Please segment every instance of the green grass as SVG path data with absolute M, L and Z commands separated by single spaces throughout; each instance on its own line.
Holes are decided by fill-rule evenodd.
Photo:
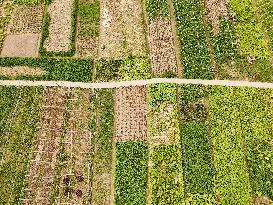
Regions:
M 98 37 L 99 33 L 100 13 L 100 2 L 97 0 L 93 3 L 80 3 L 79 6 L 79 22 L 78 27 L 79 31 L 78 35 L 81 37 Z
M 212 72 L 211 63 L 206 36 L 205 26 L 203 20 L 203 13 L 200 1 L 196 0 L 174 0 L 174 5 L 176 13 L 176 19 L 177 31 L 179 40 L 182 59 L 183 71 L 184 78 L 192 78 L 211 79 L 214 77 Z
M 111 89 L 98 90 L 96 104 L 97 109 L 96 114 L 96 131 L 97 135 L 94 136 L 91 143 L 94 148 L 93 158 L 92 160 L 93 164 L 92 183 L 93 187 L 92 192 L 92 203 L 97 204 L 104 204 L 109 202 L 111 193 L 111 188 L 108 182 L 111 182 L 112 174 L 112 141 L 114 121 L 114 108 L 113 93 Z
M 152 163 L 150 170 L 149 168 L 150 187 L 149 194 L 150 192 L 149 200 L 151 205 L 160 205 L 179 204 L 183 204 L 184 200 L 183 176 L 182 171 L 182 154 L 181 149 L 179 145 L 157 145 L 152 147 L 152 152 L 149 157 Z
M 141 141 L 139 142 L 118 142 L 116 145 L 116 158 L 115 181 L 115 204 L 118 205 L 128 204 L 133 205 L 145 205 L 146 203 L 147 164 L 148 158 L 148 147 L 147 142 Z
M 8 79 L 17 80 L 21 79 L 38 80 L 56 80 L 73 81 L 90 82 L 92 79 L 93 65 L 93 61 L 89 59 L 70 59 L 66 58 L 62 59 L 52 58 L 11 58 L 5 57 L 7 58 L 0 58 L 0 66 L 5 66 L 9 67 L 16 66 L 22 66 L 39 67 L 47 71 L 48 75 L 33 77 L 35 76 L 26 76 L 8 77 L 0 75 L 0 79 Z
M 130 80 L 134 80 L 147 79 L 152 78 L 150 65 L 148 59 L 140 57 L 128 57 L 128 58 L 121 60 L 108 60 L 102 59 L 96 62 L 96 80 L 99 81 L 113 81 Z
M 23 189 L 25 185 L 25 176 L 27 173 L 28 165 L 30 158 L 30 152 L 32 149 L 32 143 L 36 133 L 40 115 L 41 99 L 41 88 L 23 88 L 18 90 L 20 93 L 19 97 L 16 102 L 17 104 L 13 111 L 13 115 L 10 126 L 5 134 L 7 139 L 8 139 L 3 147 L 4 155 L 3 162 L 0 167 L 0 182 L 1 190 L 0 188 L 1 202 L 3 204 L 18 204 L 22 201 L 19 199 L 23 197 Z
M 149 20 L 152 20 L 156 18 L 157 17 L 167 17 L 169 16 L 169 12 L 168 1 L 166 0 L 145 0 L 146 2 L 146 9 Z

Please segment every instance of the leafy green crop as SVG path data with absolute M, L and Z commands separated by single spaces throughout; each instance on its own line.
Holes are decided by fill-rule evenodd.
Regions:
M 16 5 L 17 4 L 34 5 L 41 3 L 43 3 L 43 0 L 15 0 Z
M 146 8 L 149 20 L 152 20 L 159 16 L 164 17 L 168 17 L 169 15 L 169 13 L 168 0 L 145 0 L 146 2 L 147 8 Z
M 211 67 L 211 62 L 209 54 L 208 46 L 207 42 L 205 29 L 203 21 L 203 13 L 202 8 L 198 0 L 174 0 L 175 9 L 176 13 L 177 29 L 180 45 L 181 49 L 182 63 L 184 70 L 184 78 L 191 78 L 212 79 L 213 75 Z
M 155 106 L 160 103 L 164 102 L 168 102 L 172 104 L 176 104 L 176 97 L 177 99 L 176 91 L 176 84 L 166 83 L 162 83 L 158 84 L 153 84 L 148 87 L 150 97 L 149 100 L 149 104 L 151 107 Z
M 12 113 L 10 121 L 9 127 L 5 133 L 5 138 L 6 140 L 4 145 L 1 145 L 1 149 L 3 150 L 4 154 L 3 160 L 0 166 L 0 204 L 17 204 L 21 203 L 21 198 L 23 198 L 22 191 L 25 186 L 25 178 L 27 173 L 28 165 L 35 135 L 40 117 L 41 104 L 42 100 L 41 96 L 42 90 L 41 88 L 31 88 L 27 87 L 17 90 L 17 92 L 20 92 L 18 97 L 15 103 L 17 104 Z
M 182 163 L 182 154 L 181 149 L 179 145 L 158 145 L 154 146 L 151 154 L 150 159 L 152 163 L 149 170 L 150 184 L 150 195 L 149 199 L 151 205 L 160 205 L 179 204 L 183 204 L 184 200 L 183 178 Z
M 141 141 L 139 142 L 118 142 L 116 145 L 116 159 L 115 182 L 115 204 L 120 205 L 126 204 L 135 205 L 146 205 L 146 191 L 147 169 L 148 156 L 147 153 L 148 147 L 147 142 Z
M 0 75 L 0 79 L 20 79 L 43 80 L 55 80 L 76 81 L 87 82 L 92 80 L 93 62 L 92 60 L 83 59 L 79 60 L 80 59 L 58 58 L 4 58 L 0 58 L 0 66 L 9 66 L 7 67 L 16 66 L 22 66 L 39 67 L 43 69 L 49 73 L 43 76 L 33 77 L 35 76 L 18 76 L 14 78 L 10 77 L 5 77 Z
M 213 205 L 218 204 L 215 201 L 215 197 L 211 194 L 188 194 L 187 197 L 186 201 L 186 205 Z

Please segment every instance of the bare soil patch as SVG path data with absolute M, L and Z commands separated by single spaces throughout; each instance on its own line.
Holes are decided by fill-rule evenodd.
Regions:
M 2 57 L 38 57 L 39 41 L 39 34 L 22 34 L 16 35 L 18 34 L 7 35 L 4 41 L 4 45 L 1 54 Z
M 256 196 L 255 200 L 254 204 L 257 205 L 270 205 L 271 203 L 271 201 L 268 196 L 264 195 L 265 196 L 257 197 Z
M 96 58 L 98 54 L 98 38 L 86 38 L 78 37 L 76 45 L 76 55 L 77 57 L 88 58 Z
M 205 0 L 205 4 L 207 11 L 207 13 L 208 21 L 209 19 L 212 25 L 212 28 L 214 33 L 218 33 L 220 30 L 220 19 L 219 21 L 220 16 L 227 17 L 228 15 L 228 11 L 227 7 L 226 2 L 225 0 Z
M 177 62 L 174 43 L 174 38 L 173 34 L 171 21 L 169 19 L 161 18 L 163 17 L 158 17 L 151 21 L 148 26 L 148 38 L 150 50 L 150 57 L 151 61 L 152 71 L 155 74 L 162 74 L 167 71 L 171 71 L 175 73 L 178 73 Z
M 137 56 L 141 56 L 145 55 L 145 42 L 144 29 L 142 23 L 142 9 L 140 0 L 119 0 L 115 1 L 107 0 L 101 0 L 101 20 L 100 29 L 99 50 L 99 54 L 101 58 L 110 58 L 119 59 L 130 55 Z
M 140 87 L 133 87 L 121 88 L 115 89 L 115 113 L 116 131 L 115 140 L 120 141 L 139 140 L 147 138 L 147 102 L 146 100 L 147 96 L 147 92 L 146 87 L 142 86 Z
M 90 144 L 89 139 L 91 134 L 88 128 L 89 120 L 91 114 L 89 108 L 89 104 L 90 94 L 88 90 L 81 90 L 74 89 L 72 92 L 72 98 L 68 99 L 70 106 L 69 111 L 70 117 L 68 123 L 68 128 L 67 133 L 64 139 L 65 156 L 68 156 L 67 161 L 65 161 L 65 165 L 61 173 L 60 190 L 58 204 L 70 203 L 73 204 L 88 204 L 91 199 L 91 189 L 89 181 L 91 169 L 90 160 L 89 162 Z M 74 190 L 68 194 L 68 190 Z
M 70 37 L 72 29 L 72 23 L 71 18 L 72 12 L 73 0 L 53 0 L 51 4 L 49 5 L 48 10 L 48 15 L 49 13 L 51 19 L 49 27 L 49 36 L 47 40 L 45 42 L 45 49 L 49 52 L 65 52 L 69 51 L 70 47 Z
M 48 72 L 40 68 L 36 68 L 25 66 L 15 66 L 13 67 L 0 67 L 0 75 L 3 76 L 9 76 L 14 77 L 22 75 L 40 76 L 48 74 L 46 73 Z
M 42 4 L 35 6 L 26 6 L 24 5 L 20 6 L 16 6 L 13 13 L 7 32 L 7 34 L 24 34 L 28 33 L 37 34 L 41 32 L 42 27 L 43 15 L 44 7 Z
M 36 148 L 33 153 L 32 159 L 30 163 L 30 169 L 28 179 L 27 192 L 26 190 L 24 204 L 37 204 L 41 203 L 45 205 L 49 203 L 50 196 L 53 184 L 53 179 L 55 172 L 57 154 L 59 150 L 59 146 L 64 119 L 65 103 L 66 102 L 65 91 L 61 88 L 48 88 L 44 93 L 42 111 L 40 123 L 40 127 L 38 133 Z

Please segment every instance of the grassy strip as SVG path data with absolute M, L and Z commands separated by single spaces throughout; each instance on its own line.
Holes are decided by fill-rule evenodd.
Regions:
M 207 89 L 203 86 L 197 85 L 182 85 L 179 90 L 179 107 L 181 119 L 180 123 L 181 133 L 181 139 L 184 152 L 184 163 L 183 167 L 185 171 L 186 189 L 188 202 L 199 201 L 210 201 L 213 195 L 213 187 L 214 189 L 213 179 L 212 160 L 211 158 L 209 144 L 208 140 L 209 136 L 209 131 L 207 123 L 207 117 L 208 111 L 206 103 L 206 98 L 208 95 Z M 192 194 L 197 193 L 199 194 Z
M 97 62 L 95 66 L 96 68 L 96 80 L 99 81 L 112 81 L 127 80 L 131 80 L 148 79 L 152 77 L 151 75 L 151 71 L 148 59 L 139 57 L 130 57 L 123 60 L 106 60 L 102 59 L 98 61 Z
M 96 0 L 92 3 L 86 3 L 83 1 L 79 0 L 79 16 L 78 35 L 81 37 L 98 37 L 99 35 L 99 31 L 100 13 L 100 2 L 97 0 Z
M 242 1 L 234 0 L 229 0 L 228 4 L 232 11 L 235 12 L 236 16 L 236 25 L 235 27 L 240 39 L 240 46 L 243 53 L 249 55 L 253 55 L 259 58 L 265 59 L 268 58 L 269 53 L 267 45 L 263 35 L 261 25 L 258 23 L 254 8 L 252 4 L 252 0 L 246 0 Z
M 17 204 L 21 203 L 20 198 L 23 198 L 23 189 L 25 185 L 25 176 L 27 173 L 27 169 L 30 158 L 30 152 L 40 116 L 41 96 L 41 88 L 30 88 L 26 87 L 21 89 L 21 98 L 18 102 L 18 104 L 14 111 L 15 114 L 11 122 L 11 125 L 8 133 L 7 134 L 9 139 L 6 144 L 3 148 L 5 153 L 4 156 L 4 162 L 0 168 L 0 186 L 1 204 Z
M 150 157 L 152 163 L 149 169 L 150 187 L 150 194 L 149 198 L 150 204 L 155 205 L 180 204 L 183 204 L 184 200 L 183 179 L 182 160 L 182 156 L 181 149 L 179 145 L 155 145 L 152 150 Z
M 249 175 L 243 150 L 244 140 L 242 134 L 242 130 L 240 116 L 241 112 L 238 101 L 238 97 L 236 94 L 236 88 L 220 87 L 211 88 L 211 95 L 209 100 L 211 128 L 211 135 L 213 147 L 214 159 L 214 163 L 216 170 L 216 175 L 215 184 L 216 194 L 220 196 L 221 202 L 223 204 L 240 204 L 244 205 L 251 204 L 251 189 Z
M 36 5 L 40 3 L 44 2 L 44 0 L 15 0 L 15 3 L 21 5 Z
M 41 56 L 50 57 L 56 56 L 65 57 L 72 57 L 75 53 L 75 42 L 76 30 L 77 22 L 78 4 L 78 0 L 73 0 L 72 11 L 71 20 L 72 24 L 71 25 L 70 44 L 70 50 L 66 52 L 48 52 L 44 47 L 45 42 L 46 40 L 49 36 L 49 27 L 51 19 L 47 11 L 44 16 L 44 20 L 43 24 L 41 41 L 40 44 L 39 53 Z M 52 0 L 47 0 L 46 3 L 48 6 L 51 2 L 52 4 Z
M 159 16 L 163 17 L 167 17 L 169 16 L 169 12 L 168 1 L 166 0 L 155 0 L 157 1 L 151 0 L 146 0 L 146 9 L 149 20 L 152 20 Z
M 96 136 L 93 138 L 91 143 L 94 147 L 93 159 L 92 186 L 92 204 L 110 204 L 111 199 L 112 167 L 112 141 L 114 121 L 114 106 L 113 93 L 111 89 L 103 89 L 97 91 L 97 99 L 96 104 L 97 108 L 96 119 Z
M 115 204 L 120 205 L 126 204 L 145 205 L 146 203 L 146 191 L 147 169 L 147 165 L 148 157 L 147 153 L 148 147 L 147 143 L 143 141 L 137 142 L 120 142 L 116 144 L 116 158 L 115 181 Z
M 203 12 L 199 0 L 174 0 L 174 5 L 176 13 L 177 31 L 180 43 L 182 60 L 182 64 L 184 69 L 184 78 L 191 78 L 212 79 L 213 77 L 207 42 L 206 41 L 206 34 L 202 14 Z
M 148 132 L 149 140 L 150 142 L 149 161 L 149 198 L 150 204 L 182 204 L 184 201 L 183 176 L 182 165 L 182 155 L 180 143 L 180 137 L 177 105 L 176 85 L 166 83 L 164 84 L 153 84 L 148 87 L 149 97 Z
M 258 8 L 261 14 L 262 22 L 265 27 L 267 33 L 269 37 L 271 45 L 271 50 L 273 50 L 273 30 L 272 26 L 273 22 L 273 12 L 272 14 L 273 8 L 273 1 L 271 0 L 256 0 L 259 8 Z
M 66 59 L 46 58 L 0 58 L 0 66 L 5 66 L 9 67 L 16 66 L 22 66 L 39 67 L 43 69 L 49 73 L 47 75 L 39 76 L 24 76 L 8 77 L 0 75 L 0 79 L 6 80 L 7 79 L 17 80 L 21 79 L 38 80 L 56 80 L 73 81 L 90 82 L 92 79 L 93 61 L 85 59 L 77 60 L 79 59 L 72 59 L 64 58 Z
M 249 143 L 247 147 L 248 158 L 248 162 L 250 166 L 250 175 L 252 187 L 254 192 L 257 196 L 261 196 L 265 195 L 269 196 L 270 199 L 273 200 L 273 191 L 272 187 L 273 181 L 273 169 L 272 171 L 273 164 L 273 160 L 272 155 L 273 149 L 272 145 L 268 142 L 264 141 L 258 141 L 255 143 Z

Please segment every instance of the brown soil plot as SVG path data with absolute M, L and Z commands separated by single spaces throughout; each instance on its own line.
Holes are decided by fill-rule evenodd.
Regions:
M 64 118 L 65 105 L 66 101 L 65 92 L 62 88 L 50 88 L 45 91 L 43 101 L 42 112 L 40 121 L 40 125 L 38 133 L 36 148 L 33 153 L 33 157 L 30 163 L 30 171 L 29 171 L 27 187 L 25 195 L 24 204 L 44 204 L 42 205 L 50 204 L 49 202 L 53 184 L 53 178 L 55 173 L 56 161 L 57 154 L 59 150 L 59 145 L 63 126 Z
M 48 72 L 40 68 L 35 68 L 24 66 L 15 66 L 13 67 L 0 67 L 0 75 L 3 76 L 9 76 L 13 77 L 23 75 L 40 76 L 48 74 L 46 73 Z
M 119 88 L 115 89 L 115 131 L 116 129 L 115 137 L 115 141 L 143 140 L 147 138 L 147 112 L 148 107 L 146 99 L 147 97 L 147 92 L 146 87 L 143 86 L 139 87 L 133 87 Z
M 171 71 L 175 73 L 178 73 L 176 56 L 174 44 L 174 38 L 173 34 L 171 21 L 166 18 L 158 17 L 150 22 L 149 21 L 148 30 L 148 38 L 150 50 L 150 57 L 151 61 L 152 71 L 155 74 L 162 74 L 167 71 Z
M 73 0 L 53 0 L 51 4 L 49 5 L 48 9 L 48 13 L 51 19 L 49 27 L 49 37 L 46 39 L 44 47 L 49 52 L 68 52 L 70 48 L 70 37 L 72 29 L 72 23 L 71 19 L 72 11 Z
M 72 92 L 72 98 L 68 100 L 68 104 L 70 104 L 68 112 L 69 112 L 70 117 L 68 121 L 68 129 L 64 139 L 64 151 L 66 156 L 68 156 L 67 160 L 65 161 L 65 165 L 61 173 L 60 189 L 58 203 L 56 204 L 86 204 L 90 203 L 91 197 L 90 175 L 91 169 L 90 161 L 89 157 L 90 147 L 90 137 L 91 133 L 88 129 L 89 122 L 91 113 L 90 114 L 89 106 L 90 92 L 87 90 L 81 90 L 73 89 Z
M 112 58 L 117 59 L 131 55 L 134 56 L 141 56 L 145 55 L 145 42 L 144 29 L 142 23 L 142 11 L 141 2 L 138 0 L 119 0 L 115 1 L 109 0 L 101 0 L 101 21 L 100 28 L 99 51 L 99 56 L 102 58 Z

